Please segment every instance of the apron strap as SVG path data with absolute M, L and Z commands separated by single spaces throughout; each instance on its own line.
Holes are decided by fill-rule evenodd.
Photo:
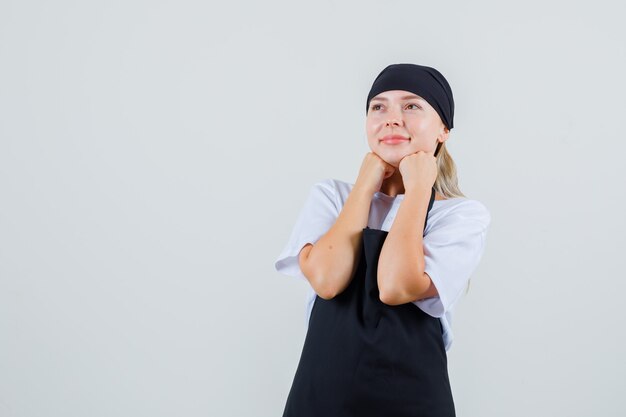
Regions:
M 425 218 L 424 229 L 424 233 L 426 228 L 428 218 L 428 214 L 430 211 L 433 205 L 435 198 L 435 189 L 433 186 L 430 199 Z

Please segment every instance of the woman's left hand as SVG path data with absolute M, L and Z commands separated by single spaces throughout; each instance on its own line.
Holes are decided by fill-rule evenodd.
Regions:
M 399 164 L 399 168 L 406 193 L 413 189 L 430 189 L 434 184 L 437 177 L 437 160 L 434 154 L 421 151 L 404 156 Z

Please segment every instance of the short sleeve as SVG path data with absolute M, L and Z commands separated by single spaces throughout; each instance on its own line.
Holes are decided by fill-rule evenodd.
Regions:
M 312 187 L 299 213 L 287 243 L 276 260 L 274 265 L 276 270 L 286 275 L 307 280 L 299 267 L 298 256 L 301 249 L 308 243 L 316 243 L 332 226 L 338 217 L 340 210 L 338 203 L 336 189 L 332 180 L 328 179 L 315 183 Z
M 414 301 L 413 303 L 428 314 L 434 317 L 441 317 L 452 308 L 462 294 L 471 275 L 478 265 L 484 251 L 486 235 L 491 219 L 488 209 L 481 203 L 475 200 L 467 200 L 454 207 L 435 223 L 423 239 L 425 263 L 425 272 L 429 275 L 438 291 L 438 296 Z

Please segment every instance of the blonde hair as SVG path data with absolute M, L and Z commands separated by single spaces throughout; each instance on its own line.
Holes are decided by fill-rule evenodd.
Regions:
M 438 150 L 435 152 L 437 160 L 437 170 L 438 172 L 436 180 L 433 186 L 437 192 L 447 198 L 466 197 L 459 188 L 457 174 L 456 165 L 450 154 L 448 152 L 444 141 L 438 144 Z
M 433 186 L 437 192 L 447 198 L 466 197 L 459 188 L 457 175 L 456 164 L 447 150 L 444 142 L 440 142 L 435 153 L 437 160 L 437 170 L 438 172 L 436 180 Z M 466 294 L 468 293 L 470 285 L 471 279 L 468 279 Z

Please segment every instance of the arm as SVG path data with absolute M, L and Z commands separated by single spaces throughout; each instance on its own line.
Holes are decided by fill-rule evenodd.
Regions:
M 314 245 L 309 243 L 300 251 L 298 260 L 301 270 L 317 294 L 324 299 L 331 299 L 344 290 L 348 285 L 355 271 L 360 250 L 362 230 L 367 225 L 373 193 L 364 188 L 355 185 L 349 195 L 341 211 L 332 227 Z
M 428 275 L 424 272 L 425 264 L 423 246 L 423 232 L 431 190 L 418 188 L 407 191 L 405 197 L 400 206 L 396 217 L 382 247 L 378 265 L 378 284 L 381 301 L 389 305 L 398 305 L 425 298 L 436 296 L 437 291 Z

